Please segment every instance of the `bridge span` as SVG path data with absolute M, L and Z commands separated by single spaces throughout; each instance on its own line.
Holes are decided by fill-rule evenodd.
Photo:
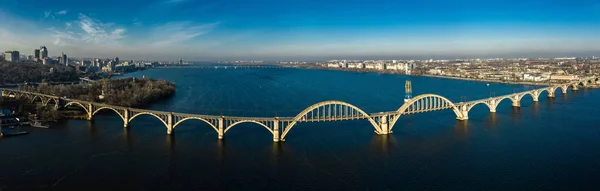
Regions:
M 555 90 L 560 89 L 562 93 L 566 95 L 568 88 L 575 92 L 581 87 L 585 87 L 589 84 L 600 82 L 598 77 L 593 76 L 567 83 L 555 85 L 511 94 L 464 102 L 455 103 L 442 96 L 434 94 L 425 94 L 419 95 L 407 101 L 398 110 L 373 113 L 367 113 L 358 107 L 344 101 L 325 101 L 314 104 L 292 117 L 248 117 L 226 116 L 191 114 L 149 110 L 135 108 L 116 106 L 38 93 L 0 88 L 2 96 L 27 100 L 45 105 L 52 104 L 57 108 L 78 107 L 87 114 L 87 120 L 93 120 L 94 115 L 103 110 L 114 111 L 123 121 L 125 129 L 137 116 L 148 115 L 155 117 L 165 126 L 167 134 L 173 134 L 177 126 L 188 120 L 196 120 L 203 121 L 216 131 L 219 139 L 223 139 L 226 132 L 238 124 L 247 123 L 253 123 L 263 127 L 272 134 L 274 142 L 283 141 L 297 123 L 354 120 L 367 120 L 373 127 L 376 134 L 384 135 L 392 133 L 392 129 L 401 116 L 441 110 L 453 110 L 457 120 L 468 120 L 469 111 L 478 104 L 486 105 L 491 112 L 495 112 L 498 105 L 505 100 L 512 102 L 512 107 L 520 107 L 520 101 L 525 97 L 530 97 L 534 102 L 538 102 L 539 96 L 546 91 L 548 97 L 555 97 Z

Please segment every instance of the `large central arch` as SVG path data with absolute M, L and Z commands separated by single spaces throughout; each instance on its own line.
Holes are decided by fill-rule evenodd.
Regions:
M 434 94 L 423 94 L 415 97 L 411 99 L 407 102 L 402 105 L 396 112 L 398 114 L 394 117 L 389 125 L 389 130 L 391 131 L 395 124 L 398 120 L 409 108 L 414 107 L 413 104 L 418 103 L 422 103 L 419 101 L 423 101 L 427 102 L 424 108 L 426 110 L 434 110 L 437 108 L 442 109 L 451 108 L 458 118 L 462 116 L 462 115 L 456 105 L 448 99 L 442 96 Z
M 294 119 L 287 125 L 281 136 L 282 141 L 288 133 L 294 126 L 297 122 L 301 120 L 305 115 L 314 110 L 323 107 L 333 105 L 342 105 L 352 109 L 352 110 L 357 112 L 367 118 L 368 120 L 373 126 L 376 130 L 376 132 L 381 132 L 381 128 L 379 126 L 371 116 L 359 108 L 351 104 L 345 102 L 339 101 L 324 101 L 312 105 L 307 108 L 294 117 Z

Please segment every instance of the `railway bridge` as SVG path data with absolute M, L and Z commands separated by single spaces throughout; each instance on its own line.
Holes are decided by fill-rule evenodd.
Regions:
M 272 134 L 274 142 L 284 141 L 286 137 L 297 123 L 354 120 L 367 120 L 373 127 L 376 134 L 390 134 L 395 124 L 402 116 L 441 110 L 453 110 L 457 120 L 468 120 L 469 112 L 475 105 L 482 104 L 487 106 L 492 113 L 496 111 L 497 106 L 504 100 L 512 102 L 512 107 L 520 107 L 521 100 L 525 97 L 530 97 L 534 102 L 538 102 L 539 96 L 546 91 L 548 97 L 555 97 L 556 90 L 560 89 L 562 93 L 566 94 L 568 89 L 574 91 L 593 83 L 599 83 L 599 78 L 594 76 L 570 82 L 521 92 L 465 102 L 455 103 L 442 96 L 434 94 L 425 94 L 419 95 L 407 101 L 398 110 L 372 113 L 367 113 L 358 107 L 346 102 L 336 100 L 319 102 L 308 107 L 295 116 L 289 117 L 254 117 L 224 116 L 178 113 L 117 106 L 43 94 L 9 89 L 1 89 L 2 96 L 27 100 L 45 105 L 52 104 L 58 109 L 68 107 L 78 107 L 87 114 L 87 120 L 92 120 L 97 113 L 104 110 L 113 111 L 123 120 L 124 128 L 128 128 L 134 119 L 143 115 L 149 115 L 155 117 L 165 126 L 167 134 L 173 134 L 177 126 L 188 120 L 197 120 L 205 122 L 217 133 L 219 139 L 223 139 L 226 132 L 237 125 L 244 123 L 253 123 L 263 127 Z

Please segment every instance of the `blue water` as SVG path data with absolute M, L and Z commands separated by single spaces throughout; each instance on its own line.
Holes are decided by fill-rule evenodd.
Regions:
M 376 135 L 368 121 L 350 121 L 319 123 L 302 123 L 293 128 L 283 143 L 272 143 L 272 134 L 256 124 L 242 124 L 227 132 L 224 140 L 218 141 L 216 131 L 200 121 L 187 121 L 178 126 L 174 136 L 167 136 L 165 126 L 150 116 L 137 117 L 128 129 L 124 129 L 121 119 L 115 114 L 104 113 L 95 117 L 95 122 L 72 120 L 55 125 L 52 129 L 30 129 L 30 135 L 0 139 L 0 189 L 75 189 L 84 187 L 88 190 L 118 189 L 155 190 L 437 190 L 596 190 L 600 188 L 597 178 L 600 174 L 600 121 L 598 117 L 600 101 L 600 89 L 583 89 L 563 95 L 557 90 L 556 98 L 549 100 L 544 92 L 537 104 L 527 97 L 521 102 L 522 108 L 512 108 L 510 102 L 502 102 L 495 114 L 490 114 L 486 105 L 479 105 L 470 112 L 468 122 L 457 121 L 452 110 L 403 116 L 393 128 L 393 134 L 386 136 Z M 391 111 L 401 107 L 404 97 L 404 82 L 409 78 L 412 82 L 414 96 L 424 93 L 438 94 L 457 102 L 463 99 L 471 100 L 536 88 L 532 86 L 497 84 L 434 78 L 334 71 L 295 69 L 228 69 L 165 68 L 133 73 L 128 76 L 159 78 L 177 82 L 177 94 L 170 99 L 149 106 L 150 109 L 200 114 L 258 116 L 294 116 L 308 106 L 324 100 L 341 100 L 355 105 L 368 112 Z

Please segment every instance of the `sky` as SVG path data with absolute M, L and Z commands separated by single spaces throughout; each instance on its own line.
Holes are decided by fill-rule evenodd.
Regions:
M 51 56 L 58 56 L 63 52 L 71 57 L 114 58 L 144 60 L 176 60 L 180 58 L 192 61 L 227 60 L 308 60 L 331 59 L 390 59 L 492 57 L 600 56 L 600 0 L 420 0 L 194 0 L 0 0 L 0 50 L 17 50 L 26 55 L 32 55 L 34 49 L 43 45 L 47 47 Z

